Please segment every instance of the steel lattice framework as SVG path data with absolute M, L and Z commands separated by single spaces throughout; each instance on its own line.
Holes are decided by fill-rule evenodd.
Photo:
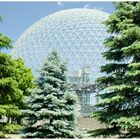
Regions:
M 13 57 L 16 58 L 20 57 L 24 59 L 27 66 L 31 68 L 36 76 L 40 67 L 43 63 L 47 56 L 47 54 L 51 52 L 53 48 L 57 49 L 61 57 L 68 62 L 68 67 L 69 75 L 74 75 L 75 71 L 77 76 L 80 76 L 80 70 L 84 67 L 86 67 L 90 78 L 90 80 L 95 80 L 99 75 L 100 77 L 99 67 L 105 63 L 104 57 L 102 58 L 101 54 L 105 49 L 103 43 L 104 39 L 108 37 L 105 26 L 101 23 L 108 18 L 109 14 L 98 10 L 88 9 L 83 9 L 77 8 L 79 9 L 72 9 L 60 11 L 43 18 L 34 24 L 23 33 L 16 43 L 14 48 L 12 52 Z

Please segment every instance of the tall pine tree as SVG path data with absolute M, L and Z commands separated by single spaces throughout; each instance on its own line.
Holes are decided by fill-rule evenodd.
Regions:
M 26 114 L 29 126 L 28 128 L 24 130 L 24 132 L 23 137 L 30 138 L 72 138 L 76 137 L 76 115 L 77 99 L 76 95 L 70 91 L 67 81 L 66 72 L 66 68 L 65 64 L 59 57 L 56 51 L 53 51 L 48 57 L 46 62 L 44 64 L 40 72 L 40 76 L 37 80 L 37 82 L 38 88 L 34 89 L 32 92 L 32 96 L 27 99 L 28 106 L 28 110 L 25 110 L 24 113 Z
M 103 92 L 104 93 L 100 94 L 101 102 L 97 106 L 101 109 L 98 111 L 93 113 L 93 117 L 96 117 L 100 122 L 105 123 L 107 127 L 104 129 L 100 129 L 92 131 L 91 130 L 92 136 L 100 136 L 107 137 L 111 136 L 126 137 L 140 137 L 140 2 L 118 2 L 114 3 L 116 10 L 109 18 L 105 23 L 108 28 L 108 32 L 112 34 L 105 42 L 105 44 L 107 51 L 103 53 L 104 58 L 111 62 L 101 67 L 101 72 L 107 73 L 105 77 L 101 77 L 97 80 L 98 84 L 103 85 Z

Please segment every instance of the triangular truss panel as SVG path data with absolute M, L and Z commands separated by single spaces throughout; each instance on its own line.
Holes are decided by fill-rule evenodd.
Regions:
M 104 64 L 105 62 L 104 58 L 102 58 L 101 53 L 106 50 L 103 44 L 104 39 L 108 37 L 105 26 L 104 27 L 103 22 L 108 18 L 109 14 L 98 10 L 88 9 L 83 9 L 77 8 L 79 9 L 72 9 L 60 11 L 43 18 L 34 24 L 23 33 L 16 43 L 14 48 L 12 51 L 12 57 L 16 58 L 20 57 L 24 59 L 27 66 L 32 68 L 34 74 L 37 75 L 40 67 L 43 63 L 47 56 L 47 54 L 51 52 L 53 48 L 56 48 L 59 52 L 62 58 L 68 61 L 68 67 L 69 75 L 73 75 L 76 72 L 80 71 L 84 67 L 88 67 L 90 71 L 89 70 L 90 76 L 90 81 L 95 80 L 100 74 L 100 66 Z

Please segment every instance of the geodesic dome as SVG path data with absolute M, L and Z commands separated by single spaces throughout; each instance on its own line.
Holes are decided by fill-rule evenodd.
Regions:
M 100 66 L 104 64 L 105 61 L 101 54 L 105 49 L 103 43 L 104 39 L 109 36 L 106 31 L 105 25 L 101 23 L 107 19 L 109 14 L 98 10 L 88 9 L 82 9 L 72 9 L 60 11 L 52 14 L 41 19 L 34 24 L 23 33 L 17 41 L 13 50 L 12 49 L 12 54 L 14 58 L 22 57 L 28 67 L 32 68 L 34 74 L 37 75 L 40 67 L 44 62 L 47 56 L 47 54 L 51 52 L 54 48 L 58 50 L 58 52 L 62 58 L 68 62 L 68 71 L 69 75 L 80 76 L 82 68 L 86 68 L 88 75 L 89 73 L 90 80 L 95 80 L 100 74 Z

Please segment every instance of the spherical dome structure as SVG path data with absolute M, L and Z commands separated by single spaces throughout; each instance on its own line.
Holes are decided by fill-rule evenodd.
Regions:
M 20 37 L 17 41 L 13 50 L 12 49 L 12 54 L 14 58 L 20 57 L 24 59 L 27 66 L 32 68 L 34 74 L 37 75 L 41 65 L 43 64 L 46 58 L 48 53 L 49 53 L 55 48 L 63 59 L 67 61 L 68 65 L 68 69 L 69 75 L 77 76 L 77 77 L 81 75 L 83 68 L 85 68 L 85 74 L 89 74 L 90 80 L 95 80 L 100 74 L 100 66 L 104 64 L 105 61 L 101 54 L 105 49 L 103 43 L 104 39 L 108 36 L 105 26 L 102 22 L 108 18 L 109 14 L 98 10 L 76 8 L 78 9 L 73 9 L 65 10 L 57 12 L 45 17 L 38 21 L 26 30 Z

